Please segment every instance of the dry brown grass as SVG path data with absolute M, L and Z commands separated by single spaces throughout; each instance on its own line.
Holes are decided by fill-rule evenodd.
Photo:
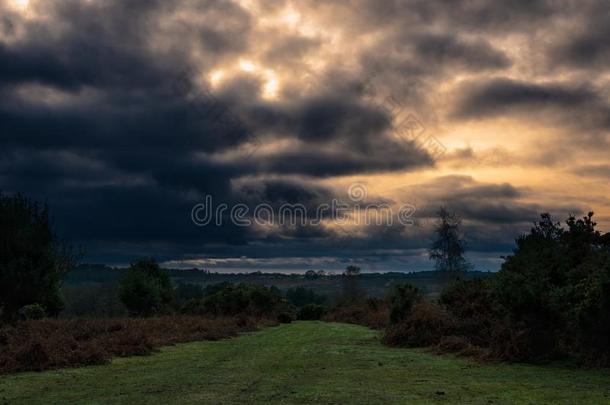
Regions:
M 375 329 L 383 329 L 388 325 L 390 312 L 389 306 L 386 302 L 379 300 L 367 300 L 355 303 L 348 305 L 342 305 L 334 308 L 322 318 L 326 322 L 339 322 L 355 324 L 366 326 Z
M 107 363 L 114 357 L 121 357 L 150 354 L 158 347 L 179 343 L 202 340 L 216 340 L 235 336 L 240 333 L 257 330 L 259 327 L 275 325 L 277 321 L 243 316 L 216 318 L 207 318 L 195 316 L 166 316 L 153 318 L 42 320 L 21 322 L 14 326 L 5 326 L 0 329 L 0 373 L 8 373 L 20 371 L 33 371 Z

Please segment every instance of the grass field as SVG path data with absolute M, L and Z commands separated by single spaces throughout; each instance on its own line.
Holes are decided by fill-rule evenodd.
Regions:
M 16 404 L 117 403 L 135 404 L 156 403 L 337 403 L 459 403 L 502 404 L 525 403 L 610 404 L 610 373 L 606 371 L 582 370 L 561 366 L 543 366 L 492 364 L 482 365 L 466 360 L 433 355 L 420 350 L 386 348 L 378 342 L 378 332 L 354 325 L 313 322 L 298 322 L 223 341 L 189 343 L 165 348 L 153 356 L 116 359 L 110 365 L 36 373 L 27 373 L 0 377 L 0 403 Z

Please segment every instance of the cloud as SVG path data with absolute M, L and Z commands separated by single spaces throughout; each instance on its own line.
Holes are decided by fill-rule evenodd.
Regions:
M 575 172 L 580 175 L 590 177 L 606 178 L 610 178 L 610 165 L 606 164 L 601 164 L 597 165 L 584 165 L 576 168 Z
M 590 166 L 579 163 L 574 176 L 606 176 L 605 150 L 610 119 L 606 96 L 607 20 L 603 2 L 510 1 L 506 2 L 419 0 L 329 2 L 316 0 L 239 2 L 227 0 L 129 1 L 32 0 L 25 11 L 0 0 L 0 188 L 6 191 L 21 191 L 50 203 L 61 232 L 89 248 L 89 257 L 106 261 L 130 261 L 135 254 L 159 254 L 169 260 L 206 254 L 222 257 L 336 257 L 333 262 L 341 267 L 352 256 L 382 258 L 393 265 L 422 256 L 430 237 L 430 223 L 439 204 L 446 203 L 462 214 L 476 252 L 500 252 L 543 210 L 580 209 L 567 186 L 560 200 L 528 187 L 529 181 L 511 173 L 513 165 L 527 165 L 535 178 L 538 168 L 564 162 L 570 150 L 575 161 L 598 153 Z M 345 195 L 345 183 L 362 181 L 371 183 L 371 200 L 393 202 L 415 200 L 424 227 L 393 226 L 352 229 L 346 234 L 333 227 L 278 227 L 265 230 L 228 225 L 203 230 L 190 223 L 190 208 L 209 194 L 217 201 L 248 204 L 298 202 L 311 207 Z M 451 147 L 442 160 L 397 132 L 403 115 L 414 115 L 429 134 Z M 538 154 L 508 138 L 506 128 L 535 126 L 545 128 Z M 372 192 L 390 184 L 406 189 L 409 195 Z M 500 118 L 507 123 L 482 132 L 478 126 Z M 384 102 L 399 102 L 400 114 L 395 116 Z M 502 138 L 502 146 L 489 140 Z
M 516 81 L 507 79 L 497 79 L 486 82 L 473 84 L 464 88 L 463 97 L 458 104 L 455 114 L 458 118 L 468 118 L 491 117 L 505 113 L 517 108 L 530 108 L 534 106 L 558 108 L 562 109 L 577 108 L 586 105 L 597 98 L 596 94 L 588 89 L 580 88 L 572 88 L 556 84 L 543 85 Z
M 453 69 L 460 67 L 469 71 L 475 71 L 489 69 L 498 70 L 510 66 L 511 62 L 504 54 L 494 48 L 487 42 L 483 40 L 471 41 L 458 40 L 455 36 L 445 35 L 425 34 L 417 37 L 415 41 L 415 49 L 417 56 L 421 58 L 420 63 L 451 67 Z

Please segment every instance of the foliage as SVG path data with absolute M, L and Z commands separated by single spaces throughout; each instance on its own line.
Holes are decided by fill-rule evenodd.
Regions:
M 70 246 L 58 240 L 50 221 L 48 207 L 40 205 L 19 194 L 10 196 L 0 194 L 0 263 L 0 312 L 4 321 L 16 320 L 20 308 L 37 303 L 43 307 L 48 315 L 55 316 L 63 309 L 63 303 L 59 292 L 62 280 L 76 264 L 78 257 Z
M 326 311 L 324 306 L 316 304 L 307 304 L 299 310 L 297 317 L 300 320 L 320 320 Z
M 343 274 L 342 279 L 342 295 L 341 300 L 345 303 L 351 303 L 356 302 L 363 299 L 367 295 L 361 285 L 361 269 L 356 266 L 351 265 L 346 268 Z
M 469 270 L 471 267 L 464 257 L 466 245 L 466 241 L 460 237 L 459 230 L 461 223 L 461 219 L 454 213 L 449 212 L 445 207 L 441 207 L 438 213 L 439 220 L 435 228 L 437 236 L 429 251 L 429 258 L 435 261 L 435 266 L 437 271 L 457 272 L 463 272 Z
M 375 298 L 368 298 L 356 301 L 346 302 L 342 302 L 330 310 L 323 318 L 325 321 L 336 322 L 341 322 L 361 325 L 376 329 L 384 329 L 388 324 L 390 310 L 387 301 Z
M 563 228 L 546 213 L 534 226 L 529 234 L 521 236 L 517 241 L 517 250 L 506 259 L 494 285 L 494 297 L 506 315 L 509 328 L 521 331 L 521 344 L 528 348 L 518 351 L 539 360 L 545 360 L 565 355 L 573 355 L 589 363 L 610 364 L 610 246 L 607 235 L 603 235 L 595 229 L 596 224 L 593 220 L 593 212 L 578 220 L 572 215 L 566 222 L 567 228 Z
M 108 363 L 112 357 L 150 354 L 157 347 L 178 343 L 200 340 L 214 340 L 234 336 L 241 332 L 252 331 L 263 325 L 273 325 L 274 321 L 262 321 L 243 317 L 208 319 L 200 317 L 179 316 L 173 317 L 166 316 L 157 318 L 88 320 L 82 319 L 25 321 L 13 326 L 0 327 L 0 374 L 19 371 L 39 371 L 49 369 Z
M 206 294 L 206 292 L 201 284 L 179 282 L 174 291 L 174 303 L 176 308 L 179 308 L 187 302 L 187 301 L 192 300 L 202 299 Z
M 27 305 L 20 309 L 19 312 L 20 318 L 23 320 L 35 320 L 42 319 L 46 316 L 46 311 L 44 307 L 37 303 L 33 304 Z
M 384 336 L 384 342 L 389 345 L 394 346 L 421 347 L 435 345 L 439 343 L 442 337 L 454 334 L 456 326 L 455 322 L 449 313 L 440 306 L 427 300 L 420 300 L 414 304 L 412 309 L 408 315 L 400 322 L 391 325 L 387 327 Z
M 127 309 L 121 301 L 119 297 L 119 287 L 118 283 L 81 283 L 74 285 L 64 285 L 62 288 L 62 294 L 65 300 L 65 307 L 61 314 L 61 317 L 91 317 L 96 318 L 123 317 L 128 315 Z
M 299 308 L 303 307 L 309 304 L 313 304 L 322 305 L 326 300 L 326 296 L 316 294 L 313 290 L 303 287 L 297 287 L 295 288 L 291 288 L 286 291 L 286 299 L 293 305 Z
M 308 280 L 315 280 L 326 276 L 326 272 L 323 270 L 317 270 L 319 271 L 312 270 L 308 270 L 307 272 L 306 270 L 304 277 Z
M 119 295 L 121 300 L 132 315 L 139 316 L 148 316 L 161 313 L 167 310 L 169 305 L 172 301 L 173 295 L 173 288 L 169 277 L 166 271 L 162 269 L 153 259 L 143 259 L 129 266 L 120 284 Z
M 457 322 L 457 333 L 462 336 L 467 337 L 471 344 L 481 346 L 488 346 L 490 343 L 490 339 L 494 332 L 494 328 L 498 321 L 502 316 L 497 310 L 495 302 L 494 302 L 489 280 L 485 279 L 476 278 L 468 280 L 458 280 L 444 289 L 439 299 L 440 305 L 444 308 L 454 317 Z
M 384 339 L 388 344 L 412 346 L 435 346 L 440 350 L 451 350 L 481 354 L 502 360 L 536 362 L 568 357 L 576 358 L 586 365 L 610 366 L 610 236 L 598 232 L 591 213 L 583 218 L 569 217 L 564 228 L 545 213 L 529 233 L 518 238 L 515 252 L 506 259 L 499 273 L 486 280 L 478 279 L 458 281 L 444 290 L 437 303 L 422 300 L 414 304 L 409 312 L 411 301 L 407 292 L 395 295 L 392 304 L 399 308 L 403 305 L 408 309 L 395 310 L 401 317 L 392 314 L 392 323 L 386 330 Z
M 275 287 L 268 288 L 262 285 L 241 283 L 236 285 L 229 284 L 224 286 L 218 291 L 202 299 L 189 300 L 182 308 L 182 312 L 188 314 L 199 314 L 217 316 L 227 316 L 245 314 L 243 315 L 276 317 L 281 313 L 287 311 L 289 306 L 282 296 L 280 290 Z
M 394 324 L 399 322 L 406 318 L 410 314 L 414 304 L 423 298 L 422 292 L 417 288 L 409 284 L 401 284 L 394 286 L 393 290 L 389 296 L 389 301 L 391 309 L 390 312 L 390 322 Z

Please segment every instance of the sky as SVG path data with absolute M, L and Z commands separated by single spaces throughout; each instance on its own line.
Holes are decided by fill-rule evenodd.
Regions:
M 367 271 L 411 271 L 432 269 L 427 253 L 439 207 L 444 206 L 461 216 L 463 234 L 468 243 L 468 258 L 478 270 L 497 271 L 519 235 L 528 231 L 541 212 L 551 212 L 557 220 L 594 211 L 601 230 L 610 231 L 610 158 L 608 145 L 610 124 L 610 8 L 606 1 L 354 0 L 334 1 L 230 0 L 0 0 L 0 191 L 20 192 L 49 204 L 59 236 L 85 249 L 84 261 L 121 265 L 149 255 L 172 267 L 202 267 L 215 271 L 339 271 L 352 263 Z M 252 221 L 245 227 L 226 213 L 238 206 L 249 210 L 242 217 L 254 219 L 257 206 L 277 215 L 286 204 L 306 207 L 306 222 Z M 357 220 L 359 206 L 389 207 L 392 211 L 382 225 Z M 197 223 L 196 207 L 224 205 L 229 208 L 213 223 Z M 333 208 L 318 215 L 320 207 L 334 200 L 347 206 L 340 219 Z

